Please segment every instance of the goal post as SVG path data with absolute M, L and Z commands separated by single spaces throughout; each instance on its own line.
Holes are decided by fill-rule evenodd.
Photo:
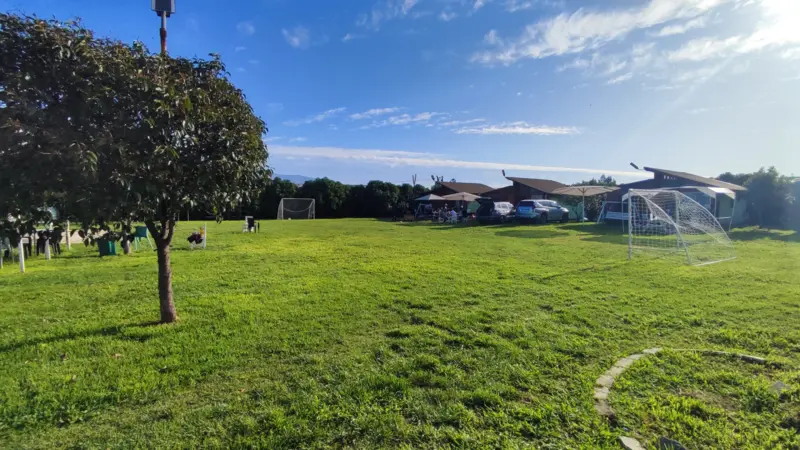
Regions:
M 283 198 L 280 202 L 277 213 L 277 220 L 315 219 L 315 199 L 303 198 Z
M 715 216 L 705 207 L 681 192 L 674 190 L 630 190 L 627 195 L 629 229 L 628 234 L 628 256 L 630 260 L 636 255 L 650 255 L 673 256 L 684 260 L 691 265 L 705 265 L 736 258 L 733 244 Z

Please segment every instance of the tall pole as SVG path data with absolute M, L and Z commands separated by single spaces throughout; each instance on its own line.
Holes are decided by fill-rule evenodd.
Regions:
M 631 260 L 632 258 L 632 198 L 632 190 L 629 190 L 628 193 L 628 259 Z
M 162 55 L 166 55 L 167 51 L 167 30 L 166 26 L 167 20 L 167 14 L 164 10 L 160 12 L 161 22 L 160 34 L 161 52 Z
M 20 235 L 18 246 L 19 260 L 20 272 L 23 273 L 25 272 L 24 253 L 23 239 Z

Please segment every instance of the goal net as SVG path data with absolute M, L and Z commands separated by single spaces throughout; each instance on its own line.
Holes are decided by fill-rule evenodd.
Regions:
M 293 219 L 291 220 L 304 219 L 315 219 L 315 199 L 297 198 L 285 198 L 281 200 L 278 208 L 277 217 L 278 220 Z
M 630 260 L 635 254 L 670 255 L 681 258 L 691 265 L 701 265 L 724 261 L 735 258 L 734 247 L 727 234 L 713 214 L 703 206 L 681 192 L 670 190 L 630 190 L 627 196 L 629 230 L 628 237 L 629 242 L 628 255 Z

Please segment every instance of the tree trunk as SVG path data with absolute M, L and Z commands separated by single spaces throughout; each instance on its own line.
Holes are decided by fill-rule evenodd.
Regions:
M 177 315 L 173 300 L 172 279 L 170 256 L 170 247 L 168 242 L 163 240 L 157 244 L 158 266 L 158 283 L 160 303 L 161 323 L 171 323 L 177 321 Z

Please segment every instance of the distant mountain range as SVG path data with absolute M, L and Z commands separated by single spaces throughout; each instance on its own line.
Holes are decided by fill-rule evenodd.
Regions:
M 283 180 L 287 180 L 299 185 L 307 181 L 315 179 L 310 177 L 299 175 L 290 175 L 274 174 L 273 178 L 280 178 Z

